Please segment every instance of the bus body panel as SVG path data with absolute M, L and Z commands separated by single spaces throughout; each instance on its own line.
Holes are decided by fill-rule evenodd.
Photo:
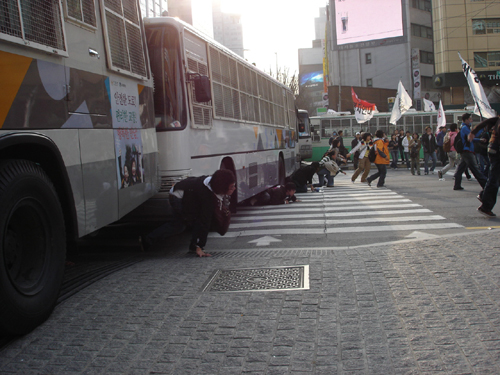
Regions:
M 183 89 L 188 116 L 185 124 L 179 124 L 179 129 L 175 129 L 175 119 L 163 120 L 156 107 L 157 124 L 171 124 L 158 131 L 158 142 L 160 153 L 160 168 L 162 176 L 162 191 L 168 190 L 173 183 L 190 175 L 195 176 L 212 174 L 227 161 L 236 174 L 237 180 L 238 201 L 244 200 L 279 182 L 280 167 L 286 177 L 290 175 L 296 170 L 297 141 L 295 113 L 292 120 L 287 122 L 289 107 L 285 87 L 223 47 L 185 24 L 172 18 L 163 18 L 145 19 L 145 24 L 153 73 L 168 75 L 162 55 L 158 53 L 158 49 L 165 49 L 167 54 L 174 50 L 182 57 L 182 68 L 187 80 L 178 90 Z M 243 96 L 250 98 L 249 86 L 254 83 L 250 82 L 249 74 L 260 80 L 259 84 L 267 85 L 264 89 L 271 91 L 276 102 L 265 96 L 266 105 L 271 105 L 281 109 L 282 113 L 274 111 L 275 121 L 280 117 L 283 121 L 274 125 L 244 119 L 255 107 L 255 100 L 261 100 L 264 95 L 241 101 Z M 189 77 L 196 74 L 207 75 L 210 79 L 213 100 L 209 103 L 195 102 L 194 87 Z M 230 65 L 219 65 L 226 71 L 214 76 L 214 58 L 219 59 Z M 220 112 L 220 100 L 224 101 L 225 110 L 230 109 L 230 116 Z M 175 47 L 159 43 L 159 39 L 177 43 Z M 224 91 L 224 99 L 216 94 L 216 84 L 220 92 Z M 179 83 L 170 78 L 171 88 Z M 179 62 L 171 63 L 170 69 L 174 69 Z M 175 107 L 165 117 L 175 113 Z M 169 92 L 168 103 L 174 95 Z M 163 89 L 157 87 L 156 94 Z M 231 78 L 226 77 L 231 70 Z M 279 101 L 281 108 L 276 106 Z M 161 56 L 156 59 L 151 56 Z

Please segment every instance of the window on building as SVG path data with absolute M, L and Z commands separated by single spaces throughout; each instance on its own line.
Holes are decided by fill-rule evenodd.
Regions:
M 371 64 L 372 62 L 372 58 L 371 53 L 366 53 L 365 56 L 365 63 L 367 64 Z
M 434 57 L 433 52 L 424 51 L 420 50 L 420 61 L 421 63 L 430 64 L 434 64 Z
M 366 83 L 367 87 L 373 87 L 373 84 L 372 79 L 366 79 Z
M 433 81 L 432 77 L 425 76 L 421 76 L 421 89 L 424 90 L 429 90 L 433 88 Z
M 431 1 L 429 0 L 412 0 L 412 7 L 418 9 L 426 11 L 431 12 L 432 8 Z
M 493 51 L 489 52 L 475 52 L 474 55 L 474 67 L 476 68 L 499 67 L 500 65 L 500 51 Z
M 500 33 L 500 18 L 491 18 L 487 19 L 472 19 L 472 25 L 473 33 L 474 35 L 495 34 Z
M 425 26 L 416 24 L 411 24 L 411 30 L 412 36 L 420 37 L 425 38 L 432 39 L 433 37 L 432 28 L 430 27 Z

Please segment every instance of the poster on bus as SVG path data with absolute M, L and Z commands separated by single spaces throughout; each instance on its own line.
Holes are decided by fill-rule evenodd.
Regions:
M 112 76 L 107 79 L 108 93 L 110 100 L 113 121 L 116 161 L 117 165 L 118 189 L 123 189 L 144 182 L 144 173 L 142 157 L 143 144 L 142 144 L 140 115 L 139 106 L 139 92 L 137 84 L 125 78 Z
M 117 157 L 117 167 L 119 186 L 118 184 L 118 189 L 123 189 L 138 184 L 143 183 L 144 177 L 142 143 L 140 129 L 114 129 L 115 148 Z

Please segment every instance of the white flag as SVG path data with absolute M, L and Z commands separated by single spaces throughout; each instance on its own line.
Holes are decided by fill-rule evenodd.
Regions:
M 433 102 L 424 98 L 423 100 L 424 102 L 424 111 L 427 112 L 432 111 L 436 111 L 436 110 L 435 106 Z
M 411 107 L 412 103 L 412 99 L 408 94 L 400 81 L 399 80 L 397 97 L 396 97 L 394 105 L 389 122 L 395 125 L 402 115 Z
M 468 64 L 461 56 L 458 52 L 460 58 L 462 62 L 462 67 L 463 71 L 468 83 L 470 90 L 475 102 L 475 108 L 474 113 L 485 118 L 491 118 L 496 116 L 495 111 L 491 107 L 478 77 L 474 70 Z
M 439 131 L 439 128 L 442 127 L 446 127 L 446 119 L 445 114 L 441 100 L 440 101 L 439 106 L 437 114 L 437 122 L 436 135 Z

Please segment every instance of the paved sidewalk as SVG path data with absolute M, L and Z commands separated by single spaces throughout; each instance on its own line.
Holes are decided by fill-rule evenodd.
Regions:
M 455 237 L 345 250 L 276 251 L 268 250 L 214 252 L 214 258 L 199 259 L 166 252 L 153 255 L 90 286 L 58 306 L 50 319 L 36 330 L 14 342 L 0 353 L 0 374 L 329 374 L 500 374 L 500 230 L 491 231 Z M 201 292 L 200 288 L 216 269 L 310 265 L 310 289 L 294 291 L 246 292 Z

